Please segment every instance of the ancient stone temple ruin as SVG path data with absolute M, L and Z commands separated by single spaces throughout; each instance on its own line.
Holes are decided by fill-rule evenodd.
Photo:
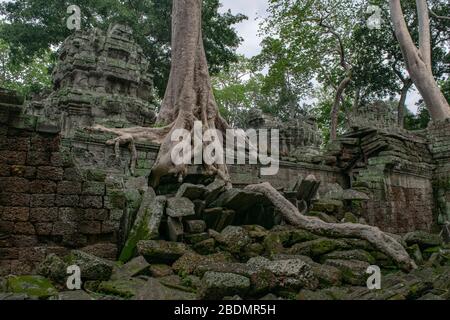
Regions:
M 155 118 L 155 102 L 152 96 L 151 72 L 140 48 L 132 39 L 132 31 L 118 24 L 107 31 L 77 32 L 65 41 L 59 52 L 59 60 L 53 74 L 54 90 L 46 97 L 25 102 L 13 92 L 0 89 L 0 294 L 3 285 L 1 276 L 39 273 L 57 283 L 63 283 L 67 263 L 81 264 L 86 292 L 124 298 L 221 298 L 232 296 L 259 298 L 271 293 L 273 297 L 324 298 L 336 293 L 328 288 L 342 285 L 359 286 L 357 291 L 340 293 L 346 298 L 418 298 L 424 295 L 444 296 L 440 275 L 449 273 L 443 271 L 436 276 L 441 282 L 435 283 L 422 274 L 393 276 L 387 280 L 387 289 L 376 293 L 364 291 L 365 271 L 369 265 L 375 263 L 389 270 L 398 270 L 390 259 L 362 240 L 325 238 L 287 226 L 269 201 L 260 194 L 242 190 L 246 185 L 268 181 L 306 214 L 331 223 L 361 223 L 376 226 L 402 240 L 416 261 L 433 265 L 450 263 L 449 248 L 442 244 L 445 231 L 438 235 L 450 221 L 450 122 L 432 123 L 426 131 L 414 132 L 394 128 L 395 120 L 386 115 L 382 105 L 360 110 L 352 127 L 336 141 L 321 149 L 323 143 L 314 119 L 306 116 L 283 123 L 258 111 L 251 115 L 248 127 L 259 129 L 280 129 L 281 153 L 280 172 L 274 176 L 262 177 L 258 166 L 248 165 L 229 166 L 234 189 L 227 190 L 224 183 L 203 177 L 194 166 L 183 183 L 168 180 L 155 190 L 148 187 L 148 177 L 159 149 L 156 144 L 137 144 L 138 157 L 134 174 L 130 172 L 131 152 L 126 146 L 117 151 L 105 143 L 112 135 L 89 133 L 83 128 L 98 124 L 115 127 L 151 126 Z M 136 290 L 145 281 L 152 282 L 152 290 Z M 120 268 L 110 262 L 119 260 L 126 265 Z M 402 289 L 394 288 L 399 281 L 407 284 Z M 15 287 L 11 279 L 9 288 Z
M 264 114 L 259 110 L 251 110 L 247 127 L 253 129 L 265 129 L 270 130 L 275 129 L 279 130 L 280 140 L 280 154 L 287 159 L 289 157 L 308 162 L 311 158 L 320 154 L 319 150 L 323 141 L 317 124 L 314 118 L 305 116 L 292 119 L 283 122 L 268 114 Z
M 59 62 L 53 72 L 53 79 L 54 91 L 47 99 L 39 101 L 33 101 L 29 104 L 30 114 L 44 117 L 50 121 L 59 124 L 65 137 L 72 137 L 78 129 L 96 124 L 105 124 L 117 127 L 134 125 L 139 126 L 148 126 L 154 123 L 155 117 L 155 108 L 152 93 L 153 88 L 152 79 L 148 69 L 148 64 L 142 50 L 132 39 L 132 30 L 126 26 L 114 25 L 105 32 L 97 29 L 85 32 L 77 32 L 65 41 L 59 51 Z

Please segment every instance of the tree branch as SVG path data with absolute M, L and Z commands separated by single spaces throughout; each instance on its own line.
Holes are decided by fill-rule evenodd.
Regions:
M 323 28 L 327 29 L 327 32 L 331 34 L 337 39 L 339 47 L 338 53 L 340 54 L 340 63 L 343 68 L 347 71 L 351 68 L 349 63 L 346 60 L 345 50 L 343 42 L 341 36 L 330 26 L 324 23 L 324 22 L 322 18 L 319 22 L 319 26 L 323 27 Z
M 450 17 L 449 16 L 445 16 L 437 15 L 430 7 L 429 11 L 431 14 L 431 16 L 437 19 L 439 19 L 450 20 Z

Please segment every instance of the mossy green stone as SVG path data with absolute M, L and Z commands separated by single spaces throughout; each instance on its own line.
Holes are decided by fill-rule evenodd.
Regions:
M 164 211 L 166 200 L 166 198 L 162 196 L 157 197 L 153 190 L 154 189 L 149 189 L 144 196 L 142 202 L 132 229 L 130 233 L 119 258 L 120 262 L 127 262 L 135 255 L 138 242 L 144 240 L 152 240 L 158 238 L 159 234 L 159 227 Z
M 135 225 L 128 238 L 124 246 L 120 255 L 119 260 L 124 263 L 127 262 L 135 255 L 137 243 L 142 240 L 149 238 L 149 231 L 147 223 L 150 214 L 147 208 L 143 219 Z
M 307 241 L 311 241 L 320 238 L 308 231 L 301 229 L 292 229 L 294 230 L 287 231 L 289 235 L 289 239 L 286 244 L 288 246 L 294 245 L 294 244 Z
M 13 276 L 8 278 L 7 288 L 10 292 L 18 294 L 26 294 L 31 297 L 42 299 L 46 299 L 57 295 L 58 292 L 49 280 L 41 276 Z
M 108 191 L 109 197 L 108 195 L 109 201 L 110 203 L 113 208 L 120 209 L 124 209 L 127 205 L 127 198 L 124 192 L 118 190 L 114 190 L 112 191 Z
M 124 194 L 127 201 L 127 204 L 128 208 L 134 211 L 138 210 L 143 198 L 142 197 L 139 191 L 135 190 L 127 190 Z
M 106 179 L 107 174 L 106 173 L 105 171 L 96 169 L 89 169 L 88 171 L 87 169 L 86 176 L 87 180 L 92 181 L 100 182 L 104 182 Z
M 283 253 L 285 249 L 283 245 L 289 241 L 290 237 L 289 233 L 287 232 L 281 231 L 283 232 L 272 232 L 265 238 L 263 243 L 267 253 L 270 255 L 278 254 Z
M 139 289 L 145 286 L 146 282 L 144 280 L 136 279 L 119 279 L 121 280 L 109 281 L 101 282 L 98 288 L 98 292 L 109 295 L 117 296 L 126 299 L 130 299 L 134 297 L 138 294 Z
M 338 240 L 323 238 L 314 240 L 305 242 L 294 245 L 290 250 L 292 254 L 298 254 L 305 255 L 313 257 L 318 257 L 325 254 L 338 249 L 342 249 L 348 247 L 345 243 Z
M 347 212 L 346 214 L 345 212 L 344 219 L 345 223 L 351 223 L 355 224 L 358 223 L 358 219 L 353 213 L 349 212 Z

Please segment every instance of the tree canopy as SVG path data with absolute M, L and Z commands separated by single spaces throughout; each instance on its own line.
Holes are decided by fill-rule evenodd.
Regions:
M 202 13 L 203 39 L 217 103 L 223 116 L 233 125 L 242 126 L 248 110 L 256 107 L 284 119 L 289 118 L 308 109 L 318 118 L 326 136 L 338 133 L 348 119 L 348 113 L 358 107 L 379 100 L 398 104 L 399 124 L 411 128 L 423 127 L 429 117 L 422 102 L 416 117 L 406 110 L 406 98 L 414 86 L 390 19 L 389 1 L 380 0 L 269 0 L 267 16 L 259 28 L 263 40 L 261 53 L 250 59 L 238 56 L 235 51 L 241 41 L 233 26 L 247 18 L 241 14 L 220 13 L 220 0 L 204 0 Z M 129 25 L 133 28 L 136 39 L 148 57 L 156 88 L 161 99 L 165 91 L 171 65 L 171 0 L 136 1 L 102 0 L 47 1 L 39 0 L 12 0 L 0 4 L 0 57 L 3 67 L 1 79 L 7 87 L 17 89 L 26 94 L 48 86 L 53 57 L 50 49 L 54 49 L 72 32 L 65 27 L 68 5 L 75 4 L 81 8 L 82 28 L 107 27 L 110 23 L 117 22 Z M 430 16 L 432 71 L 448 101 L 449 95 L 449 74 L 450 8 L 445 0 L 427 0 Z M 416 0 L 401 0 L 404 17 L 414 43 L 419 46 L 418 18 Z M 382 25 L 373 29 L 368 23 L 378 11 L 368 10 L 371 6 L 378 6 Z M 412 124 L 416 120 L 420 125 Z
M 32 60 L 28 62 L 13 63 L 12 52 L 11 47 L 6 43 L 0 40 L 0 82 L 3 88 L 14 90 L 24 96 L 28 96 L 32 93 L 36 93 L 51 87 L 49 71 L 52 68 L 54 57 L 50 50 L 45 51 L 40 55 L 32 58 Z
M 150 70 L 154 75 L 155 86 L 161 97 L 164 93 L 168 80 L 170 68 L 171 11 L 172 5 L 172 0 L 132 0 L 128 1 L 112 0 L 75 0 L 71 1 L 51 0 L 14 0 L 0 3 L 0 39 L 9 45 L 12 62 L 18 65 L 32 61 L 38 57 L 42 57 L 50 47 L 58 46 L 72 31 L 66 28 L 67 10 L 68 6 L 75 5 L 80 6 L 82 19 L 81 27 L 85 29 L 95 27 L 106 29 L 110 23 L 116 22 L 129 25 L 134 31 L 135 38 L 142 47 L 150 62 Z M 230 63 L 237 61 L 235 50 L 239 45 L 241 40 L 232 26 L 247 18 L 241 14 L 233 15 L 230 11 L 223 13 L 219 12 L 220 4 L 219 0 L 204 0 L 202 16 L 205 48 L 209 65 L 210 72 L 214 74 L 228 67 Z
M 389 8 L 386 1 L 348 0 L 305 1 L 271 0 L 267 18 L 262 27 L 262 33 L 265 37 L 262 52 L 257 58 L 269 71 L 265 79 L 266 87 L 281 88 L 288 86 L 295 95 L 291 99 L 298 101 L 315 99 L 315 112 L 320 108 L 321 119 L 325 119 L 323 112 L 332 112 L 333 107 L 341 107 L 334 114 L 340 125 L 345 116 L 341 115 L 343 108 L 348 110 L 381 99 L 399 100 L 399 111 L 403 108 L 407 93 L 412 86 L 403 57 L 390 20 Z M 436 18 L 435 16 L 449 16 L 450 10 L 445 0 L 433 0 L 428 2 L 434 14 L 431 20 L 431 44 L 433 56 L 433 72 L 437 80 L 447 79 L 449 71 L 448 62 L 445 57 L 448 50 L 449 30 L 449 20 Z M 414 0 L 403 1 L 406 21 L 410 27 L 414 41 L 418 44 L 416 4 Z M 373 12 L 367 10 L 370 5 L 377 5 L 380 9 L 381 24 L 379 28 L 370 28 L 368 22 Z M 291 102 L 290 106 L 295 105 L 296 110 L 300 104 Z M 330 126 L 329 120 L 325 125 Z

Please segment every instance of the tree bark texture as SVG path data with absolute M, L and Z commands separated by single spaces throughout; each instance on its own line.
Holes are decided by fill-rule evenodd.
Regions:
M 413 41 L 408 29 L 401 6 L 400 0 L 390 0 L 391 17 L 397 39 L 400 45 L 410 76 L 423 98 L 434 122 L 450 118 L 450 107 L 433 76 L 431 69 L 430 31 L 429 24 L 428 8 L 425 0 L 417 0 L 417 4 L 419 19 L 420 43 L 421 47 L 417 48 Z

